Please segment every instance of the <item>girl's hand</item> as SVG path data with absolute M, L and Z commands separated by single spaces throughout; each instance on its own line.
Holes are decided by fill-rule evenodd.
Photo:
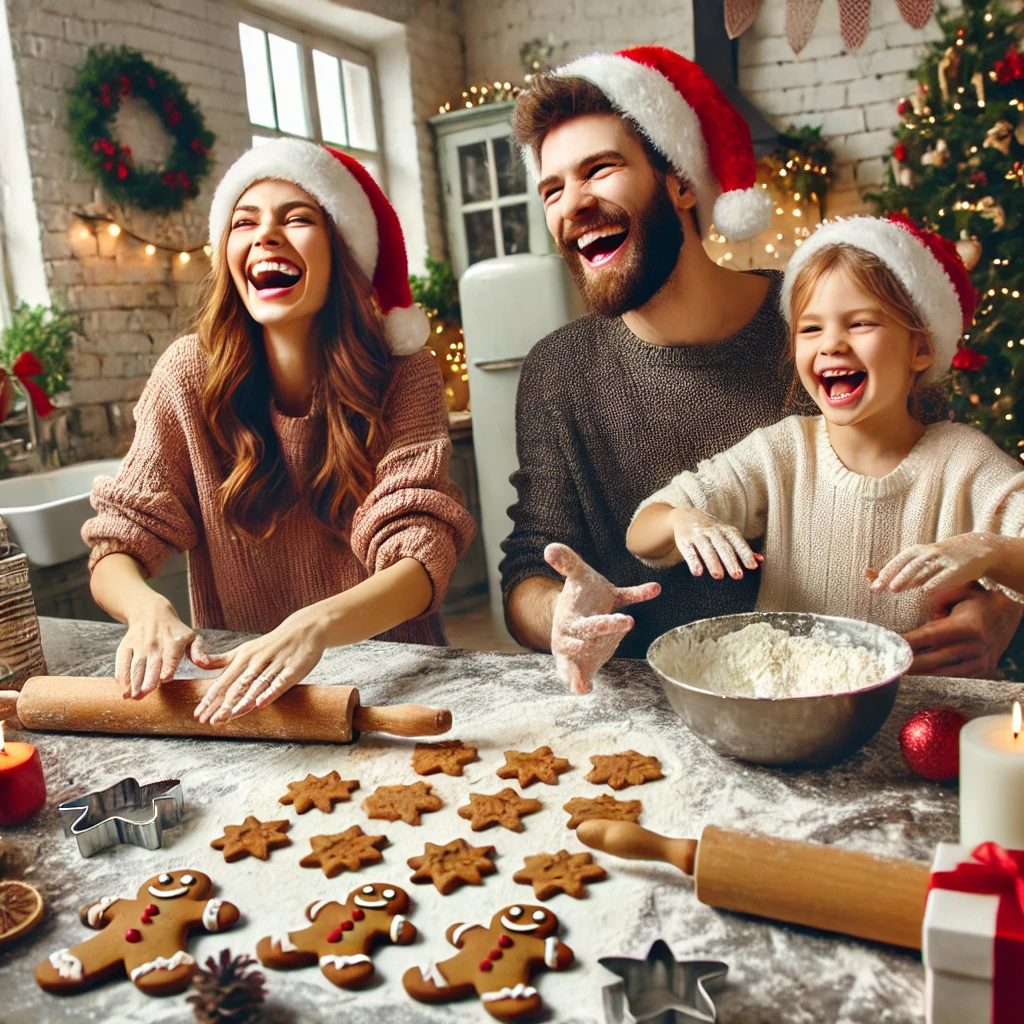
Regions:
M 117 649 L 115 664 L 115 678 L 121 686 L 124 698 L 140 699 L 155 690 L 159 684 L 171 680 L 180 661 L 195 636 L 194 631 L 181 621 L 170 602 L 155 593 L 152 600 L 148 599 L 143 607 L 128 616 L 128 628 Z
M 919 588 L 930 591 L 942 588 L 959 587 L 978 580 L 985 576 L 993 566 L 998 547 L 998 537 L 992 533 L 974 532 L 956 536 L 933 544 L 912 546 L 891 559 L 879 572 L 871 588 L 875 593 L 886 589 L 895 592 Z
M 223 669 L 195 709 L 194 715 L 200 722 L 217 725 L 271 703 L 287 690 L 305 678 L 319 662 L 326 647 L 316 623 L 311 619 L 306 608 L 290 616 L 268 634 L 246 642 L 223 654 L 208 654 L 193 642 L 189 657 L 202 669 Z
M 705 565 L 714 579 L 723 579 L 726 569 L 733 579 L 743 578 L 743 566 L 750 570 L 756 570 L 764 557 L 754 553 L 738 529 L 715 519 L 693 508 L 677 508 L 671 512 L 671 521 L 676 545 L 693 576 L 702 576 Z

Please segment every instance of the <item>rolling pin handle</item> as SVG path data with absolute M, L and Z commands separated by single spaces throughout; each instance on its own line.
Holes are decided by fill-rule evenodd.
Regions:
M 391 705 L 378 707 L 358 705 L 354 710 L 352 724 L 353 729 L 362 732 L 382 732 L 394 735 L 410 737 L 439 735 L 449 731 L 453 722 L 450 709 L 438 709 L 414 705 Z
M 577 836 L 586 846 L 626 859 L 655 860 L 672 864 L 685 874 L 693 875 L 698 840 L 667 838 L 630 822 L 592 819 L 582 822 L 577 829 Z

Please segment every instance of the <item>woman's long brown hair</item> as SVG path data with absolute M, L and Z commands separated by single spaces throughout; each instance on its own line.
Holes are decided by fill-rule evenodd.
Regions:
M 385 439 L 385 427 L 381 407 L 389 364 L 381 317 L 373 300 L 370 282 L 359 268 L 330 218 L 324 213 L 330 238 L 332 269 L 328 298 L 314 321 L 318 366 L 314 387 L 313 407 L 321 410 L 325 421 L 310 463 L 312 468 L 299 494 L 294 494 L 271 420 L 271 382 L 261 326 L 248 314 L 226 262 L 226 230 L 218 255 L 202 287 L 194 326 L 209 360 L 202 400 L 203 416 L 218 453 L 225 477 L 217 492 L 228 527 L 254 542 L 269 539 L 284 513 L 298 501 L 304 501 L 329 532 L 341 542 L 349 539 L 342 525 L 350 509 L 362 502 L 373 486 L 375 466 L 368 453 L 371 446 Z

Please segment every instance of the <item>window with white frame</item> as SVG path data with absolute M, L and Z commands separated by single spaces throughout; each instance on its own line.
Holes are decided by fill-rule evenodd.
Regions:
M 361 162 L 386 191 L 386 173 L 379 147 L 379 125 L 376 72 L 373 54 L 328 37 L 307 33 L 248 14 L 238 24 L 250 121 L 254 127 L 253 146 L 260 145 L 276 137 L 297 136 L 326 144 L 350 154 Z

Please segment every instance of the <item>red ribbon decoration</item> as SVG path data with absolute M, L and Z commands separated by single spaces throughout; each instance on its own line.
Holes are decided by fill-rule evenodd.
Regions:
M 53 411 L 54 407 L 46 394 L 38 384 L 30 378 L 42 373 L 43 369 L 36 356 L 30 351 L 24 351 L 16 360 L 12 368 L 14 375 L 18 377 L 31 399 L 37 416 L 43 418 Z
M 985 842 L 972 851 L 973 862 L 961 862 L 950 872 L 936 872 L 931 875 L 929 888 L 999 896 L 994 945 L 994 966 L 992 990 L 992 1024 L 1012 1024 L 1019 1019 L 1021 1001 L 1020 982 L 1024 975 L 1024 851 L 1007 850 L 993 842 Z

